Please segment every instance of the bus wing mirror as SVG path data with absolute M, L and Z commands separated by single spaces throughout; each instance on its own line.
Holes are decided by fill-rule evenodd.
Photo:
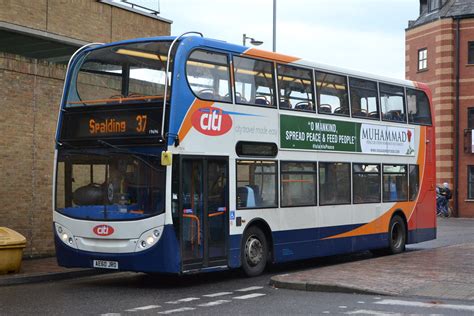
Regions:
M 172 165 L 172 153 L 169 151 L 163 151 L 161 154 L 161 165 L 164 166 L 168 166 Z

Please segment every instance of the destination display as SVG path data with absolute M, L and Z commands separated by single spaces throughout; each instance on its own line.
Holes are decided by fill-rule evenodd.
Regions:
M 305 117 L 284 115 L 280 115 L 280 144 L 281 148 L 348 152 L 357 152 L 373 154 L 384 154 L 406 156 L 415 156 L 415 129 L 406 127 L 398 127 L 342 121 Z
M 61 130 L 61 139 L 66 140 L 100 138 L 134 137 L 143 136 L 156 136 L 160 133 L 162 113 L 161 109 L 131 109 L 119 110 L 115 109 L 113 110 L 107 110 L 80 112 L 65 112 L 63 123 Z

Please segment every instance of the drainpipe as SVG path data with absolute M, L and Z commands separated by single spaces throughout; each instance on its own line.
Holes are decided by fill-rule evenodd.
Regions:
M 455 73 L 456 79 L 456 92 L 455 115 L 455 138 L 456 136 L 455 145 L 455 159 L 454 182 L 455 197 L 454 200 L 454 207 L 455 217 L 459 216 L 458 206 L 459 206 L 458 188 L 459 182 L 459 129 L 460 95 L 460 20 L 458 17 L 456 20 L 456 41 L 455 45 L 456 63 L 455 67 L 456 67 Z

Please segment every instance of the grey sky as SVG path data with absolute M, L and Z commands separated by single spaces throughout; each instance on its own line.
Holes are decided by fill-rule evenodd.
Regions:
M 404 31 L 409 20 L 417 18 L 419 7 L 419 0 L 277 0 L 277 51 L 318 62 L 404 79 L 404 64 L 405 52 Z M 272 0 L 160 0 L 161 17 L 173 20 L 172 35 L 178 35 L 187 31 L 201 31 L 204 36 L 241 44 L 243 32 L 265 43 L 258 48 L 272 50 Z

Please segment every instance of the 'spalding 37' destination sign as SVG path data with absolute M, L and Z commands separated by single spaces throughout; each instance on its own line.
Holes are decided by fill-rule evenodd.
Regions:
M 151 136 L 159 134 L 162 110 L 154 109 L 128 109 L 126 110 L 110 110 L 79 112 L 68 112 L 64 113 L 64 121 L 61 130 L 61 139 L 67 140 L 72 139 L 106 138 L 111 137 L 128 137 Z
M 375 154 L 384 154 L 408 156 L 415 156 L 415 129 L 407 127 L 399 127 L 332 120 L 304 117 L 284 115 L 280 115 L 280 142 L 281 148 L 349 152 L 357 152 Z

